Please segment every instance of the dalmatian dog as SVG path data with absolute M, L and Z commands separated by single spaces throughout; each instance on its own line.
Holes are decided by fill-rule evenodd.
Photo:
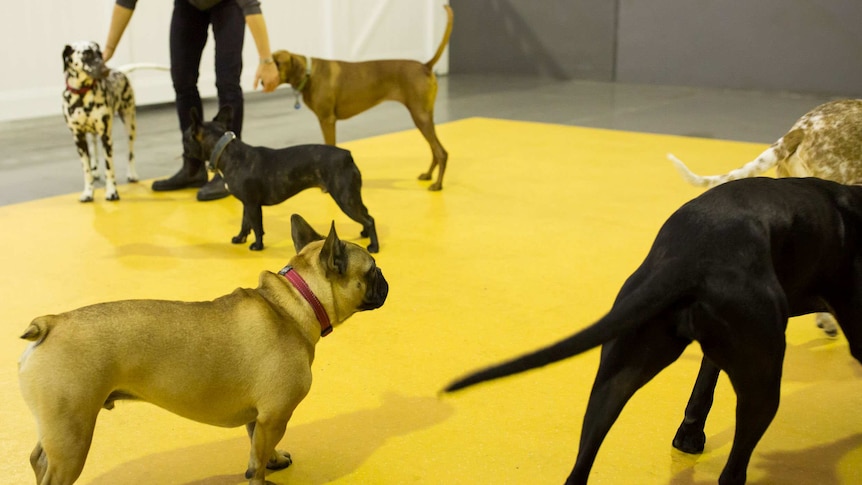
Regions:
M 696 186 L 709 188 L 729 181 L 756 176 L 774 167 L 779 177 L 815 177 L 846 184 L 862 184 L 862 99 L 842 99 L 819 105 L 800 117 L 785 135 L 780 138 L 754 160 L 725 174 L 705 176 L 695 174 L 681 161 L 672 154 L 668 154 L 669 159 L 687 182 Z M 816 320 L 818 326 L 829 336 L 836 336 L 838 332 L 837 322 L 829 313 L 818 313 Z
M 104 65 L 100 48 L 97 42 L 83 41 L 64 46 L 63 54 L 65 88 L 63 92 L 63 112 L 67 125 L 71 131 L 82 165 L 84 176 L 84 189 L 79 198 L 80 202 L 92 202 L 98 161 L 98 144 L 103 145 L 105 161 L 105 199 L 111 201 L 119 200 L 114 169 L 112 132 L 115 113 L 122 121 L 128 134 L 129 158 L 127 176 L 128 182 L 136 182 L 138 178 L 134 158 L 134 143 L 136 135 L 136 107 L 133 89 L 126 74 L 138 68 L 168 69 L 167 67 L 151 64 L 132 64 L 116 69 L 111 69 Z M 94 154 L 92 158 L 88 146 L 88 135 L 93 136 Z

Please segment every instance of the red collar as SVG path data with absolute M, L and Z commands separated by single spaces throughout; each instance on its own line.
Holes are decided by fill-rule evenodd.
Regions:
M 88 86 L 84 85 L 80 88 L 73 88 L 73 87 L 69 85 L 68 80 L 66 83 L 66 90 L 74 94 L 79 95 L 83 95 L 90 91 L 93 87 L 93 85 Z
M 327 336 L 333 329 L 328 315 L 317 297 L 316 297 L 302 277 L 289 264 L 277 273 L 286 278 L 300 293 L 313 309 L 321 327 L 321 337 Z

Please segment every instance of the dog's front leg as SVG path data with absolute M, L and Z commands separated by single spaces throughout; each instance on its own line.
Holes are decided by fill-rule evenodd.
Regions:
M 247 237 L 251 230 L 251 220 L 249 216 L 249 205 L 244 203 L 243 204 L 243 215 L 241 225 L 241 229 L 238 235 L 233 237 L 231 241 L 234 244 L 241 244 L 246 242 Z
M 84 180 L 84 188 L 79 200 L 81 202 L 89 202 L 93 201 L 93 195 L 94 189 L 93 185 L 94 179 L 86 133 L 82 131 L 78 131 L 74 133 L 74 139 L 77 151 L 82 164 Z M 98 143 L 95 139 L 94 143 Z
M 286 468 L 293 463 L 289 453 L 275 450 L 276 444 L 280 441 L 284 434 L 289 416 L 285 419 L 277 419 L 273 421 L 259 419 L 246 425 L 251 442 L 251 448 L 249 464 L 245 475 L 251 485 L 265 485 L 265 469 L 278 470 Z
M 672 443 L 674 447 L 686 453 L 695 454 L 703 452 L 705 444 L 705 423 L 713 402 L 714 392 L 719 375 L 720 369 L 704 356 L 701 365 L 690 399 L 685 410 L 685 416 L 677 431 Z
M 336 144 L 336 118 L 333 112 L 333 114 L 318 115 L 319 124 L 322 132 L 325 144 L 335 146 Z

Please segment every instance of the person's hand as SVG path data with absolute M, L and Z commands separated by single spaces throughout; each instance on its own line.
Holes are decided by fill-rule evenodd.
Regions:
M 274 62 L 270 61 L 271 62 L 263 62 L 259 64 L 255 77 L 253 88 L 257 90 L 258 84 L 262 84 L 263 92 L 271 92 L 275 90 L 280 83 L 280 78 L 278 70 Z
M 114 47 L 106 45 L 102 52 L 102 58 L 104 62 L 107 62 L 113 56 L 115 49 Z

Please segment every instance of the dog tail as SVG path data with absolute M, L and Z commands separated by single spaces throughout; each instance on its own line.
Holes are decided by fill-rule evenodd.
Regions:
M 448 4 L 443 6 L 446 10 L 448 19 L 445 33 L 439 46 L 433 57 L 427 62 L 424 64 L 429 68 L 433 67 L 442 55 L 449 41 L 453 27 L 453 21 L 454 15 L 451 8 Z
M 113 69 L 124 74 L 127 74 L 139 69 L 148 69 L 155 70 L 170 71 L 170 67 L 164 65 L 152 63 L 133 63 L 129 64 L 126 64 Z
M 686 181 L 695 186 L 710 188 L 734 180 L 756 176 L 776 166 L 779 162 L 788 158 L 796 151 L 803 138 L 803 131 L 799 129 L 794 129 L 778 140 L 754 160 L 740 167 L 722 175 L 701 176 L 694 173 L 680 160 L 672 154 L 668 153 L 667 157 L 675 166 L 678 171 Z
M 49 316 L 42 316 L 44 317 L 39 317 L 33 320 L 20 337 L 22 339 L 33 341 L 37 345 L 44 341 L 49 332 L 50 326 L 48 323 Z
M 687 285 L 669 285 L 662 281 L 656 281 L 663 276 L 652 274 L 631 293 L 615 303 L 612 309 L 603 317 L 595 323 L 575 334 L 549 346 L 502 363 L 468 375 L 457 380 L 444 389 L 444 392 L 452 392 L 478 383 L 511 375 L 551 364 L 574 356 L 610 341 L 622 334 L 635 328 L 656 315 L 678 300 L 687 289 Z M 666 291 L 674 287 L 680 288 L 675 291 Z

